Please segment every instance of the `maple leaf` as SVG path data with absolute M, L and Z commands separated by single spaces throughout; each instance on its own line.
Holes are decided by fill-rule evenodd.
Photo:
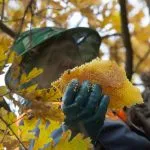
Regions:
M 36 84 L 24 89 L 18 91 L 19 95 L 20 95 L 25 98 L 31 101 L 32 105 L 29 106 L 24 108 L 23 111 L 26 113 L 31 113 L 38 118 L 38 117 L 49 118 L 49 119 L 63 121 L 64 116 L 60 108 L 61 104 L 61 96 L 60 92 L 53 87 L 52 87 L 48 89 L 35 89 L 37 88 L 37 84 Z
M 35 118 L 31 118 L 33 119 L 29 120 L 25 118 L 23 120 L 23 125 L 18 126 L 18 132 L 19 136 L 22 141 L 28 141 L 32 139 L 34 139 L 34 133 L 30 131 L 33 131 L 35 128 L 38 120 Z
M 13 114 L 15 113 L 9 112 L 3 108 L 0 108 L 0 115 L 3 119 L 4 120 L 6 121 L 9 126 L 14 127 L 15 130 L 16 128 L 15 129 L 16 124 L 15 126 L 16 119 L 16 116 Z M 1 119 L 0 124 L 0 129 L 5 130 L 6 130 L 7 126 Z
M 24 84 L 24 83 L 28 82 L 34 78 L 40 75 L 43 71 L 43 69 L 41 69 L 33 68 L 32 70 L 28 75 L 24 73 L 24 74 L 21 75 L 20 84 Z
M 40 148 L 43 148 L 44 146 L 52 141 L 52 138 L 50 136 L 51 133 L 58 128 L 59 128 L 60 124 L 59 122 L 54 121 L 50 120 L 49 125 L 47 125 L 41 122 L 38 126 L 39 130 L 39 134 L 36 138 L 35 136 L 35 140 L 33 150 L 36 150 Z
M 67 130 L 69 131 L 67 131 L 63 133 L 61 138 L 59 142 L 58 142 L 56 146 L 52 145 L 54 144 L 52 142 L 51 145 L 45 150 L 80 150 L 78 149 L 85 150 L 90 150 L 90 149 L 92 150 L 93 146 L 91 143 L 91 139 L 89 138 L 83 138 L 85 137 L 81 134 L 77 134 L 72 140 L 70 140 L 71 136 L 71 131 Z
M 8 93 L 8 90 L 6 86 L 0 86 L 0 97 L 1 97 Z
M 32 85 L 24 89 L 22 89 L 19 91 L 17 92 L 21 95 L 27 99 L 32 100 L 30 101 L 35 100 L 39 101 L 52 102 L 60 102 L 62 94 L 61 96 L 61 93 L 58 91 L 60 90 L 58 90 L 53 87 L 51 87 L 47 89 L 37 89 L 38 84 L 37 86 L 37 84 L 33 85 Z

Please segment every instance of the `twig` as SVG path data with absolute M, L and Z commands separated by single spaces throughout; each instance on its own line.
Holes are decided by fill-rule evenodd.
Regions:
M 133 72 L 133 51 L 130 39 L 130 35 L 128 27 L 128 20 L 127 15 L 126 4 L 126 0 L 119 0 L 120 8 L 121 9 L 120 12 L 121 21 L 122 33 L 123 42 L 126 49 L 126 63 L 125 61 L 126 72 L 128 79 L 131 80 Z
M 139 61 L 135 67 L 134 72 L 136 72 L 139 67 L 145 59 L 149 56 L 150 52 L 150 49 L 148 49 L 148 50 L 145 54 Z
M 6 135 L 7 135 L 8 130 L 8 126 L 7 129 L 4 131 L 3 136 L 0 142 L 1 143 L 3 143 L 4 140 Z
M 109 34 L 102 37 L 102 40 L 108 38 L 115 36 L 121 36 L 121 33 L 116 33 L 112 34 Z
M 17 34 L 8 27 L 1 21 L 0 22 L 0 29 L 11 37 L 11 38 L 15 39 L 16 35 Z
M 77 21 L 76 27 L 80 27 L 79 26 L 82 22 L 84 18 L 83 16 L 78 22 Z
M 20 27 L 17 34 L 17 38 L 19 36 L 22 30 L 23 25 L 24 23 L 25 17 L 27 13 L 29 8 L 32 7 L 32 4 L 34 0 L 30 0 L 30 1 L 27 6 L 24 12 L 24 14 L 21 20 Z
M 40 10 L 34 13 L 34 15 L 37 15 L 43 12 L 48 10 L 48 9 L 61 10 L 63 10 L 59 8 L 47 7 L 45 8 Z
M 133 83 L 133 85 L 138 86 L 144 86 L 144 84 L 142 83 Z
M 5 122 L 5 124 L 13 134 L 19 142 L 23 147 L 25 150 L 28 150 L 19 138 L 16 134 L 12 129 L 8 123 L 0 116 L 0 121 L 1 119 L 4 124 Z
M 32 8 L 32 6 L 30 6 L 31 19 L 30 22 L 30 30 L 29 34 L 30 42 L 30 47 L 32 47 L 32 41 L 31 43 L 32 39 L 32 33 L 31 29 L 32 31 L 33 20 L 34 14 Z
M 15 121 L 10 124 L 11 125 L 20 121 L 24 119 L 25 115 L 26 116 L 28 115 L 24 113 L 18 117 Z

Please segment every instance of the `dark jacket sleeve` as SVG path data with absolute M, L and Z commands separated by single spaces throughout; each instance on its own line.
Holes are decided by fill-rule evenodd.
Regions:
M 104 123 L 104 125 L 101 130 L 99 134 L 98 140 L 103 146 L 106 150 L 150 150 L 150 141 L 145 137 L 140 135 L 133 131 L 123 122 L 118 120 L 119 121 L 106 120 Z

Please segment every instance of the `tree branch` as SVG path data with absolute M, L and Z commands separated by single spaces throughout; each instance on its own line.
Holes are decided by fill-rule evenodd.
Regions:
M 16 35 L 17 34 L 8 27 L 1 21 L 0 22 L 0 29 L 11 37 L 11 38 L 15 39 Z
M 103 39 L 115 36 L 121 36 L 121 33 L 116 33 L 112 34 L 109 34 L 102 37 L 102 39 Z
M 132 83 L 133 85 L 138 86 L 144 86 L 144 84 L 142 83 Z
M 130 81 L 131 80 L 133 72 L 133 51 L 130 39 L 130 35 L 128 27 L 128 20 L 127 15 L 126 4 L 126 0 L 119 0 L 120 8 L 121 25 L 122 29 L 122 36 L 124 45 L 126 49 L 126 60 L 125 64 L 127 77 Z

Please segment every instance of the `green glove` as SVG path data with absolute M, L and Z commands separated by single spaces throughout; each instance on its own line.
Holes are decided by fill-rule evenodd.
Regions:
M 86 136 L 87 136 L 91 137 L 92 141 L 96 141 L 98 137 L 99 130 L 100 130 L 104 122 L 105 116 L 109 102 L 109 97 L 105 95 L 103 95 L 101 87 L 99 85 L 95 84 L 91 85 L 89 81 L 85 81 L 80 85 L 78 81 L 79 80 L 73 79 L 69 84 L 64 95 L 62 101 L 63 99 L 62 109 L 65 115 L 65 124 L 68 128 L 72 130 L 73 135 L 74 137 L 77 133 L 81 132 Z

